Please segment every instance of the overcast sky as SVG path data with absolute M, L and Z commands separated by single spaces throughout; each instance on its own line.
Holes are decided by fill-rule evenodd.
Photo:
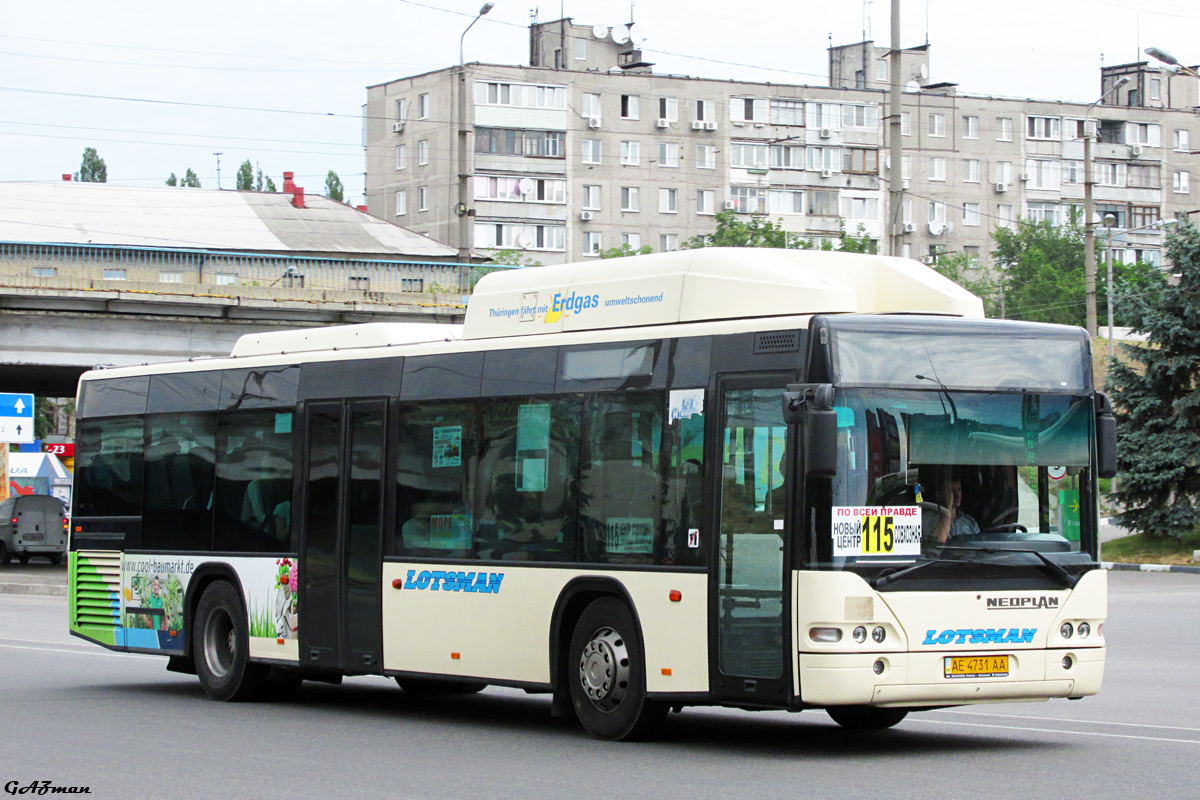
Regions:
M 61 173 L 78 171 L 83 148 L 94 145 L 107 163 L 109 183 L 160 186 L 170 173 L 195 169 L 205 188 L 217 188 L 217 156 L 220 151 L 221 187 L 231 189 L 238 164 L 249 158 L 280 184 L 283 170 L 296 171 L 298 184 L 320 194 L 328 169 L 337 170 L 345 185 L 347 202 L 363 203 L 361 116 L 367 86 L 457 63 L 459 37 L 482 4 L 476 0 L 288 0 L 210 0 L 203 4 L 139 0 L 43 0 L 32 2 L 9 0 L 0 27 L 0 181 L 59 180 Z M 1187 64 L 1200 62 L 1200 4 L 1193 0 L 1016 0 L 986 4 L 965 0 L 904 0 L 901 26 L 903 47 L 931 43 L 931 80 L 957 82 L 962 93 L 1092 102 L 1099 96 L 1099 65 L 1132 62 L 1147 45 L 1165 49 Z M 868 36 L 883 46 L 889 43 L 889 0 L 828 2 L 697 0 L 640 0 L 631 10 L 646 54 L 660 73 L 824 86 L 828 45 L 861 41 L 866 20 Z M 528 25 L 535 8 L 541 22 L 568 16 L 586 25 L 622 25 L 630 20 L 630 3 L 595 0 L 532 5 L 528 0 L 497 0 L 496 7 L 466 35 L 465 60 L 518 64 L 528 60 Z

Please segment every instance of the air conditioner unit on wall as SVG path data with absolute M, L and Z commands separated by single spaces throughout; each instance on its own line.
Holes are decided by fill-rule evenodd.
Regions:
M 669 119 L 661 118 L 657 120 L 656 127 L 661 129 L 664 128 L 668 128 L 670 125 Z
M 1005 182 L 997 182 L 994 186 L 995 191 L 999 193 L 1005 193 L 1008 189 L 1008 184 Z
M 832 137 L 832 130 L 828 128 L 822 128 L 819 132 L 819 136 L 823 139 L 827 139 Z
M 593 212 L 589 210 L 585 210 L 580 213 L 580 221 L 591 221 L 593 218 Z
M 903 224 L 903 233 L 912 233 L 915 231 L 915 227 L 914 223 L 909 222 Z
M 1130 148 L 1130 156 L 1133 158 L 1137 158 L 1142 156 L 1144 151 L 1142 145 L 1132 145 Z
M 392 124 L 392 132 L 399 133 L 403 131 L 405 126 L 405 121 L 399 121 Z
M 601 117 L 589 117 L 587 121 L 588 127 L 592 129 L 597 129 L 601 127 Z
M 704 123 L 705 130 L 709 131 L 713 131 L 717 130 L 717 123 L 709 121 Z
M 691 128 L 694 130 L 705 130 L 705 122 L 697 120 L 691 123 Z
M 724 210 L 735 210 L 737 205 L 735 201 L 731 200 L 727 200 L 724 204 Z
M 821 178 L 831 178 L 834 172 L 830 169 L 823 169 L 821 172 Z
M 1022 172 L 1019 176 L 1019 180 L 1023 182 L 1027 182 L 1030 180 L 1030 176 L 1028 172 Z
M 911 183 L 909 179 L 902 179 L 901 183 L 902 191 L 908 191 L 910 188 L 910 183 Z

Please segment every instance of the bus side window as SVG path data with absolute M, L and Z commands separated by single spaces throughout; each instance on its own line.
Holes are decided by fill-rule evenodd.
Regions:
M 145 455 L 145 483 L 143 513 L 142 548 L 170 551 L 210 551 L 213 543 L 212 505 L 215 476 L 215 414 L 188 413 L 157 416 L 148 422 L 149 443 Z
M 690 411 L 672 416 L 669 408 L 665 448 L 666 452 L 666 477 L 663 501 L 662 540 L 657 562 L 665 565 L 688 566 L 704 566 L 706 549 L 701 534 L 701 508 L 704 472 L 704 435 L 703 390 L 694 390 L 702 402 L 692 404 Z
M 476 530 L 471 488 L 477 462 L 475 429 L 476 423 L 474 402 L 453 401 L 401 407 L 399 465 L 396 489 L 396 529 L 392 549 L 396 555 L 454 558 L 470 557 L 473 553 Z

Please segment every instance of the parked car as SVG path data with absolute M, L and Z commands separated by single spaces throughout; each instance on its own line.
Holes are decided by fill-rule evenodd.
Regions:
M 45 556 L 54 564 L 59 564 L 67 550 L 69 519 L 63 502 L 53 496 L 33 494 L 16 496 L 0 502 L 0 564 L 8 564 L 14 556 L 24 565 L 34 556 Z

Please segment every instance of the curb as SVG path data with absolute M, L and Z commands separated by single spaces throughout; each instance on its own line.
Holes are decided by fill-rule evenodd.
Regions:
M 1200 575 L 1200 566 L 1146 564 L 1137 564 L 1114 562 L 1102 562 L 1102 567 L 1107 570 L 1120 571 L 1165 572 L 1193 574 Z
M 0 594 L 13 594 L 37 596 L 44 596 L 67 597 L 67 589 L 66 585 L 36 583 L 4 582 L 0 582 Z

